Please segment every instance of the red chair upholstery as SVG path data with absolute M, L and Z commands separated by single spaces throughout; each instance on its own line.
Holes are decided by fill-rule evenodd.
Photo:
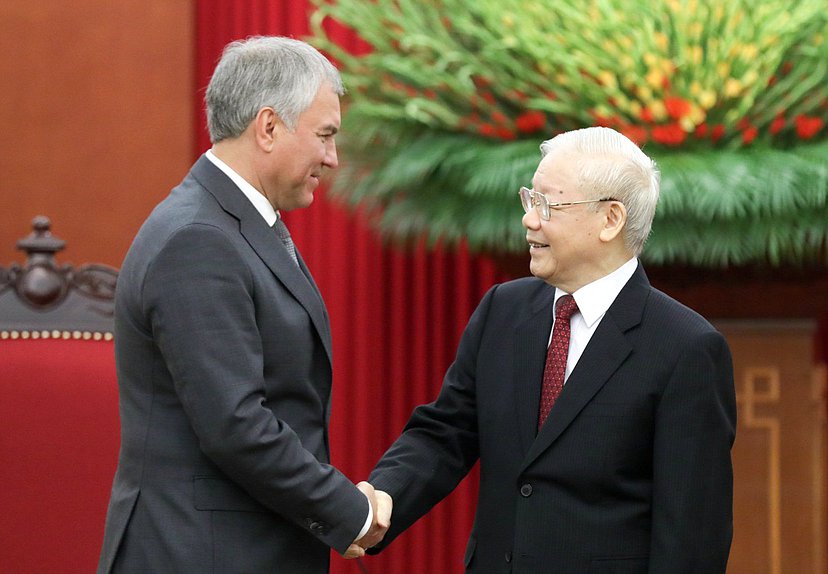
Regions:
M 29 256 L 25 266 L 0 267 L 0 475 L 0 572 L 18 573 L 89 573 L 95 570 L 102 540 L 106 509 L 119 448 L 118 396 L 112 343 L 113 299 L 117 271 L 104 265 L 88 265 L 77 268 L 57 265 L 53 254 L 63 248 L 63 242 L 51 235 L 47 218 L 35 218 L 33 234 L 17 243 Z

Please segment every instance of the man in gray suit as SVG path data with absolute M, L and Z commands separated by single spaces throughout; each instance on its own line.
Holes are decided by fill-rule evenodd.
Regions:
M 364 482 L 356 486 L 329 463 L 328 425 L 332 374 L 330 329 L 325 306 L 310 273 L 280 219 L 280 212 L 309 206 L 324 170 L 338 166 L 334 139 L 340 125 L 339 96 L 344 92 L 338 72 L 318 51 L 303 42 L 279 37 L 257 37 L 227 45 L 206 92 L 208 125 L 213 146 L 143 224 L 124 262 L 117 287 L 115 340 L 120 397 L 122 447 L 111 496 L 98 572 L 327 573 L 330 547 L 350 558 L 379 541 L 390 524 L 390 498 Z

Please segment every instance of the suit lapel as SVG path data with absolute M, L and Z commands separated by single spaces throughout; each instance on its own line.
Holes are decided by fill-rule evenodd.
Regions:
M 535 438 L 538 416 L 541 386 L 547 351 L 547 345 L 552 326 L 555 288 L 549 286 L 529 303 L 530 316 L 516 326 L 513 338 L 514 343 L 514 366 L 513 379 L 515 387 L 514 398 L 517 424 L 524 453 L 528 450 Z
M 295 264 L 273 229 L 269 227 L 260 214 L 232 181 L 203 155 L 192 168 L 192 174 L 216 199 L 225 211 L 238 219 L 240 232 L 252 249 L 275 276 L 306 310 L 319 334 L 329 359 L 332 363 L 331 335 L 324 305 L 315 283 L 310 277 L 310 273 L 298 253 L 301 268 Z
M 606 313 L 589 342 L 553 407 L 546 422 L 532 444 L 524 460 L 523 468 L 528 466 L 559 437 L 581 411 L 612 376 L 632 351 L 632 345 L 628 338 L 627 332 L 640 323 L 649 289 L 649 283 L 640 265 Z

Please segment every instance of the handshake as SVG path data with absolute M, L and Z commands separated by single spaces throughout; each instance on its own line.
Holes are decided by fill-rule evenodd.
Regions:
M 384 537 L 389 528 L 393 504 L 392 497 L 385 492 L 377 490 L 368 482 L 363 481 L 356 485 L 358 489 L 364 493 L 368 499 L 373 512 L 373 517 L 371 525 L 366 533 L 360 538 L 350 545 L 344 555 L 348 559 L 364 557 L 366 549 L 378 544 Z

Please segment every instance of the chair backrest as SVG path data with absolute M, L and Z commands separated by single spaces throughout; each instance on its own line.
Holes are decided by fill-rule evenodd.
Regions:
M 0 572 L 94 572 L 102 540 L 105 515 L 119 448 L 118 397 L 113 348 L 114 290 L 118 271 L 108 266 L 93 264 L 76 267 L 57 264 L 54 254 L 64 248 L 64 242 L 51 235 L 49 219 L 40 216 L 33 221 L 33 232 L 17 244 L 27 254 L 27 263 L 0 267 L 0 459 L 3 465 L 0 474 Z

